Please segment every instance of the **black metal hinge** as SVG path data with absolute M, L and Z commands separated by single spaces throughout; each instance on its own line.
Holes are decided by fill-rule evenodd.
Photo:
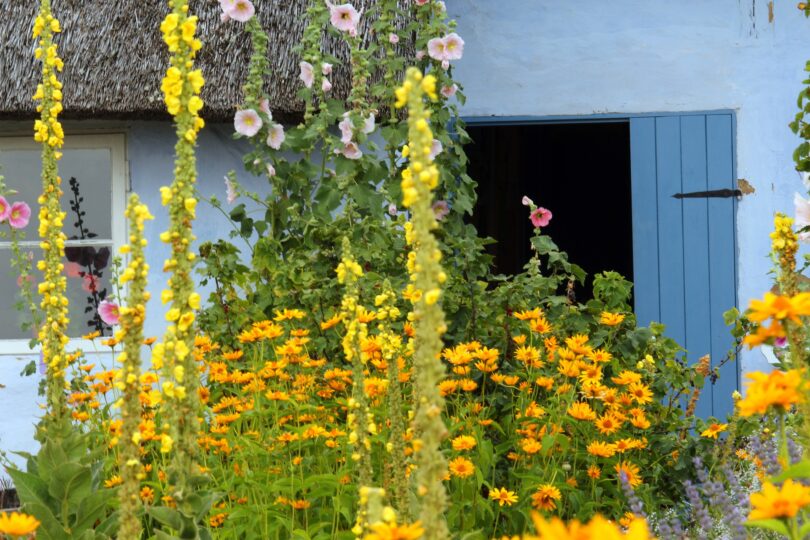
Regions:
M 677 199 L 692 198 L 722 198 L 741 197 L 743 194 L 741 190 L 737 189 L 720 189 L 718 190 L 702 191 L 698 192 L 680 193 L 674 194 L 673 197 Z

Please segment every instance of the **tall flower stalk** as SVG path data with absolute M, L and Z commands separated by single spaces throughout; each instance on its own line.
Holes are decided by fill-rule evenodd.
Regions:
M 146 206 L 142 204 L 136 194 L 132 194 L 126 212 L 129 221 L 130 243 L 121 247 L 121 252 L 129 255 L 129 264 L 120 277 L 121 284 L 129 283 L 128 299 L 127 304 L 119 309 L 120 334 L 123 351 L 118 358 L 121 365 L 116 385 L 122 391 L 121 408 L 122 430 L 124 434 L 119 448 L 118 461 L 122 483 L 119 489 L 120 511 L 120 527 L 118 535 L 119 540 L 138 540 L 141 536 L 141 521 L 140 481 L 144 477 L 143 466 L 140 459 L 141 439 L 140 423 L 141 363 L 140 353 L 143 340 L 143 327 L 145 315 L 145 305 L 151 295 L 146 289 L 149 266 L 145 263 L 144 251 L 147 241 L 144 237 L 144 222 L 153 218 Z
M 41 81 L 34 96 L 40 117 L 35 123 L 34 139 L 42 144 L 42 194 L 39 198 L 39 235 L 43 258 L 37 264 L 37 268 L 45 274 L 38 288 L 42 299 L 40 305 L 44 314 L 44 320 L 38 335 L 42 348 L 43 359 L 47 367 L 46 385 L 48 416 L 53 419 L 63 418 L 67 413 L 65 390 L 65 372 L 68 362 L 65 347 L 69 339 L 67 335 L 68 319 L 68 300 L 65 295 L 66 281 L 63 264 L 65 237 L 62 228 L 66 213 L 61 209 L 60 198 L 63 192 L 58 170 L 58 162 L 62 155 L 60 150 L 64 143 L 64 133 L 58 117 L 62 110 L 62 85 L 57 75 L 63 68 L 63 63 L 57 53 L 57 47 L 53 41 L 55 34 L 61 31 L 59 21 L 52 16 L 50 0 L 41 0 L 39 12 L 33 27 L 33 38 L 40 38 L 34 55 L 42 62 Z
M 204 80 L 201 71 L 194 68 L 194 60 L 202 45 L 196 36 L 198 17 L 189 14 L 188 0 L 169 0 L 171 10 L 161 25 L 161 31 L 170 53 L 170 65 L 163 80 L 162 89 L 167 110 L 173 116 L 178 140 L 175 147 L 175 167 L 173 185 L 161 187 L 162 204 L 169 209 L 170 223 L 169 230 L 161 233 L 161 240 L 171 246 L 170 258 L 165 261 L 163 270 L 171 275 L 162 294 L 162 302 L 171 304 L 166 315 L 168 324 L 163 342 L 156 352 L 164 368 L 164 417 L 167 421 L 163 429 L 172 433 L 162 441 L 164 450 L 174 449 L 168 482 L 174 487 L 173 497 L 180 503 L 191 493 L 191 476 L 198 473 L 196 466 L 199 401 L 197 367 L 193 353 L 195 310 L 199 309 L 200 297 L 194 290 L 192 270 L 195 257 L 190 248 L 195 239 L 192 229 L 197 201 L 195 197 L 196 169 L 195 142 L 204 122 L 199 115 L 204 103 L 199 96 Z
M 416 411 L 414 420 L 416 459 L 416 479 L 420 521 L 425 530 L 425 540 L 442 540 L 450 537 L 444 514 L 447 504 L 447 495 L 443 480 L 447 470 L 447 463 L 439 446 L 448 433 L 442 417 L 445 402 L 438 388 L 445 371 L 439 359 L 442 346 L 442 336 L 446 329 L 444 314 L 440 304 L 441 286 L 447 278 L 441 267 L 441 252 L 433 230 L 438 226 L 432 207 L 432 192 L 439 184 L 439 173 L 431 158 L 433 135 L 430 126 L 430 112 L 425 105 L 424 96 L 436 101 L 436 78 L 432 75 L 423 76 L 416 68 L 408 68 L 403 85 L 396 90 L 396 108 L 408 106 L 409 145 L 403 148 L 403 156 L 410 158 L 409 167 L 402 172 L 403 206 L 411 210 L 411 219 L 406 230 L 406 240 L 411 248 L 408 258 L 408 269 L 410 276 L 409 292 L 413 303 L 413 310 L 410 316 L 414 324 L 415 332 L 412 344 L 415 381 Z

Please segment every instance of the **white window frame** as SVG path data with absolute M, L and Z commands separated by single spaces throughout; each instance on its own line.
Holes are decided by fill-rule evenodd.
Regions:
M 65 138 L 64 150 L 101 149 L 109 149 L 111 158 L 112 185 L 111 190 L 111 224 L 113 257 L 118 252 L 118 248 L 126 242 L 127 232 L 127 225 L 125 217 L 126 200 L 128 189 L 128 165 L 126 153 L 126 135 L 120 131 L 111 133 L 71 134 Z M 30 339 L 0 339 L 0 356 L 29 357 L 40 353 L 40 345 L 33 349 L 29 348 Z M 36 142 L 30 137 L 4 136 L 0 134 L 0 151 L 21 150 L 38 150 L 42 145 Z M 91 341 L 76 337 L 72 338 L 67 346 L 69 350 L 81 349 L 91 355 L 99 346 Z M 109 245 L 109 240 L 85 240 L 71 241 L 72 245 L 90 246 Z M 39 239 L 28 237 L 21 245 L 25 247 L 39 247 Z M 38 211 L 32 203 L 32 214 Z M 11 306 L 2 309 L 15 309 Z M 63 195 L 63 207 L 66 202 Z M 35 299 L 39 297 L 34 291 Z

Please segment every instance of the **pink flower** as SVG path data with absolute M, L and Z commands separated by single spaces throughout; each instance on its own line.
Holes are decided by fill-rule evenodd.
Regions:
M 348 159 L 355 160 L 360 159 L 363 155 L 363 153 L 355 142 L 351 142 L 344 144 L 343 150 L 336 150 L 337 153 L 341 154 Z
M 431 161 L 435 159 L 443 150 L 443 146 L 441 142 L 437 139 L 433 139 L 431 146 L 429 157 Z
M 369 134 L 373 132 L 375 128 L 375 117 L 374 113 L 371 113 L 364 119 L 362 129 L 361 129 L 364 134 Z
M 421 6 L 422 6 L 428 3 L 431 0 L 415 0 L 416 5 Z
M 100 281 L 98 277 L 86 272 L 82 278 L 82 289 L 90 293 L 94 293 L 98 291 L 98 286 Z
M 255 8 L 251 0 L 232 0 L 228 1 L 226 0 L 226 4 L 231 4 L 225 12 L 225 14 L 230 18 L 240 22 L 245 23 L 253 17 L 255 13 Z
M 269 100 L 265 98 L 260 101 L 260 103 L 259 108 L 261 112 L 265 114 L 268 118 L 268 120 L 272 121 L 272 113 L 270 107 Z
M 236 190 L 236 186 L 226 175 L 225 179 L 226 191 L 226 199 L 229 204 L 232 204 L 236 200 L 238 195 Z
M 350 34 L 355 36 L 357 32 L 357 26 L 360 19 L 360 14 L 352 5 L 348 3 L 335 6 L 327 2 L 330 12 L 330 21 L 333 26 L 339 30 Z
M 0 196 L 0 223 L 8 219 L 11 213 L 11 206 L 8 202 L 4 197 Z
M 67 277 L 78 278 L 82 276 L 83 269 L 78 263 L 72 262 L 67 262 L 65 265 L 65 270 Z
M 458 85 L 454 83 L 450 86 L 443 86 L 440 91 L 443 96 L 448 99 L 453 97 L 456 93 L 458 89 Z
M 810 200 L 806 200 L 797 193 L 794 195 L 795 217 L 795 222 L 796 230 L 800 230 L 806 227 L 810 226 Z M 810 232 L 805 231 L 798 234 L 799 239 L 804 242 L 810 242 Z
M 15 229 L 23 229 L 28 225 L 31 214 L 31 210 L 27 203 L 23 202 L 16 202 L 12 204 L 10 213 L 8 219 L 10 226 Z
M 388 38 L 389 42 L 390 43 L 395 45 L 399 43 L 400 39 L 398 35 L 394 33 L 390 33 Z
M 283 126 L 280 124 L 274 124 L 270 129 L 268 136 L 266 141 L 267 145 L 276 150 L 279 150 L 286 138 Z
M 419 50 L 421 51 L 417 51 L 415 57 L 416 59 L 421 61 L 424 57 L 426 53 L 425 52 L 424 50 Z
M 446 71 L 449 69 L 450 65 L 450 64 L 449 60 L 445 60 L 447 59 L 441 61 L 441 68 Z
M 330 63 L 325 62 L 321 64 L 321 71 L 324 76 L 328 76 L 332 74 L 333 69 L 333 65 Z
M 34 276 L 28 274 L 25 278 L 21 275 L 17 277 L 16 282 L 18 287 L 21 288 L 27 283 L 27 284 L 31 284 L 35 283 Z
M 523 196 L 522 201 L 521 199 L 521 204 L 525 206 L 530 206 L 534 205 L 533 201 L 527 196 Z
M 445 46 L 445 57 L 442 59 L 451 60 L 458 60 L 462 59 L 465 42 L 459 35 L 453 32 L 443 38 Z
M 429 40 L 427 45 L 428 49 L 428 53 L 431 58 L 438 61 L 445 59 L 446 51 L 446 46 L 445 42 L 443 38 L 433 38 Z
M 322 90 L 325 94 L 326 93 L 330 92 L 332 88 L 333 87 L 331 82 L 326 78 L 324 78 L 322 82 Z
M 390 216 L 395 217 L 397 216 L 398 212 L 396 205 L 394 203 L 390 203 L 388 207 L 388 212 Z
M 273 165 L 272 164 L 268 164 L 267 167 L 267 171 L 268 177 L 272 177 L 276 176 L 276 171 Z
M 443 200 L 439 200 L 432 205 L 432 209 L 436 220 L 439 221 L 443 220 L 450 212 L 449 206 L 447 202 Z
M 341 141 L 343 144 L 347 144 L 352 141 L 353 135 L 353 124 L 348 112 L 347 111 L 338 126 L 341 132 Z
M 552 213 L 548 210 L 542 207 L 539 207 L 532 211 L 530 215 L 530 219 L 534 227 L 538 228 L 547 226 L 552 218 Z
M 310 63 L 302 60 L 299 64 L 300 70 L 301 72 L 299 76 L 300 79 L 304 84 L 306 88 L 311 88 L 314 82 L 314 74 L 313 67 Z
M 120 313 L 119 312 L 119 306 L 113 302 L 105 300 L 100 302 L 98 308 L 98 313 L 102 321 L 106 324 L 111 326 L 119 324 Z
M 259 115 L 252 109 L 237 110 L 234 121 L 235 131 L 240 134 L 249 137 L 256 135 L 262 127 L 263 123 Z

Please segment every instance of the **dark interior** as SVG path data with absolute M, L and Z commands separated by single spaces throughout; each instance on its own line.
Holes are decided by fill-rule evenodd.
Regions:
M 591 275 L 606 270 L 616 270 L 632 281 L 633 270 L 629 122 L 544 123 L 521 125 L 467 125 L 472 141 L 466 148 L 470 161 L 469 173 L 478 183 L 478 200 L 472 221 L 481 235 L 493 237 L 497 242 L 489 247 L 499 274 L 518 274 L 531 256 L 529 241 L 533 227 L 528 218 L 529 210 L 520 203 L 525 194 L 538 205 L 551 211 L 554 217 L 544 230 L 571 259 L 590 275 L 584 291 L 590 291 Z

